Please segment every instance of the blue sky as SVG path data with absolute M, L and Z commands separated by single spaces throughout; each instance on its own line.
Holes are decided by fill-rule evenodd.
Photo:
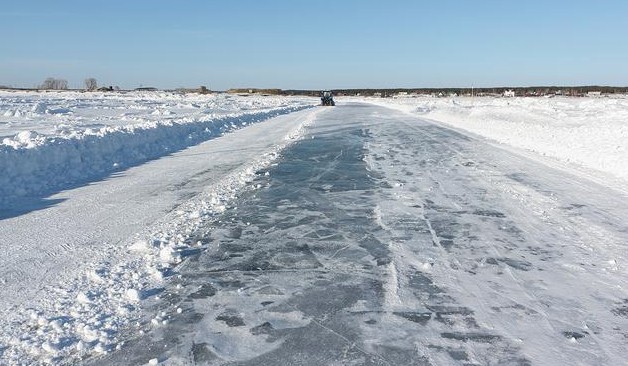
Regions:
M 378 1 L 366 0 L 305 1 L 299 0 L 193 0 L 183 1 L 139 0 L 77 1 L 57 0 L 5 0 L 0 6 L 0 86 L 33 87 L 48 77 L 67 79 L 71 87 L 82 87 L 84 78 L 95 77 L 100 84 L 132 88 L 142 85 L 164 88 L 207 86 L 216 91 L 236 87 L 261 87 L 291 89 L 410 87 L 459 87 L 553 85 L 628 85 L 628 0 L 591 1 L 569 0 L 441 0 L 437 1 L 403 0 Z

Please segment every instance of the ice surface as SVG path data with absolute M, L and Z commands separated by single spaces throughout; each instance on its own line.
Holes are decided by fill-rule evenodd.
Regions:
M 177 271 L 178 276 L 165 286 L 161 300 L 147 305 L 146 312 L 162 318 L 167 313 L 169 323 L 147 329 L 143 335 L 131 334 L 126 347 L 92 363 L 98 365 L 124 361 L 141 363 L 153 356 L 172 364 L 188 363 L 257 365 L 262 364 L 330 364 L 509 365 L 624 364 L 628 321 L 625 314 L 626 253 L 628 205 L 618 192 L 460 132 L 385 108 L 339 104 L 337 108 L 320 115 L 304 139 L 284 151 L 278 164 L 256 179 L 260 189 L 239 194 L 237 207 L 229 207 L 215 220 L 196 227 L 193 239 L 209 243 L 205 251 L 193 255 Z

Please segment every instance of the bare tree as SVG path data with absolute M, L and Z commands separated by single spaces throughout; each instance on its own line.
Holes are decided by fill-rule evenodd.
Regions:
M 68 88 L 68 84 L 67 80 L 60 79 L 56 79 L 55 82 L 55 90 L 67 90 Z
M 50 77 L 46 79 L 45 79 L 43 83 L 40 85 L 40 89 L 53 90 L 67 90 L 68 88 L 68 84 L 67 80 L 59 79 L 57 79 Z
M 94 78 L 88 78 L 86 79 L 85 80 L 85 86 L 86 90 L 90 91 L 94 91 L 98 89 L 97 80 Z
M 40 85 L 40 89 L 50 90 L 54 88 L 55 80 L 54 78 L 50 77 L 46 79 L 45 79 L 43 83 Z

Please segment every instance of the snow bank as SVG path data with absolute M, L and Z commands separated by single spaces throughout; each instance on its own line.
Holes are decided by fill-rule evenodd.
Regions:
M 376 104 L 394 108 L 453 126 L 503 143 L 584 167 L 609 174 L 628 182 L 628 98 L 619 97 L 611 98 L 570 98 L 566 97 L 544 98 L 496 98 L 488 97 L 472 98 L 468 97 L 453 98 L 437 98 L 421 97 L 416 98 L 382 99 L 368 98 L 363 100 Z
M 14 122 L 4 122 L 0 130 L 6 133 L 12 130 L 10 126 L 27 126 L 33 130 L 23 130 L 10 137 L 5 137 L 0 145 L 0 204 L 10 205 L 15 203 L 25 196 L 42 196 L 75 184 L 97 179 L 111 173 L 170 153 L 196 144 L 235 129 L 276 116 L 308 107 L 312 102 L 304 99 L 216 96 L 194 96 L 189 100 L 177 95 L 169 96 L 132 93 L 113 99 L 99 95 L 84 96 L 77 93 L 45 93 L 41 95 L 34 93 L 13 94 L 4 92 L 0 97 L 2 108 L 0 114 Z M 66 114 L 63 120 L 51 121 L 47 115 Z M 49 127 L 52 122 L 57 122 L 56 128 Z M 210 102 L 201 103 L 200 97 Z M 113 109 L 118 112 L 112 113 L 106 109 Z
M 273 145 L 264 153 L 236 169 L 197 196 L 182 204 L 159 224 L 148 228 L 138 234 L 124 246 L 109 247 L 106 260 L 99 263 L 92 263 L 83 275 L 53 287 L 54 297 L 42 304 L 35 304 L 23 310 L 26 314 L 10 324 L 0 336 L 0 363 L 5 362 L 16 365 L 38 363 L 51 364 L 80 362 L 82 358 L 99 354 L 106 354 L 123 347 L 124 343 L 119 337 L 121 331 L 141 333 L 151 328 L 157 328 L 167 324 L 172 316 L 181 312 L 181 308 L 166 309 L 148 322 L 142 321 L 140 311 L 143 302 L 150 298 L 159 299 L 159 290 L 163 285 L 163 279 L 176 273 L 176 267 L 190 251 L 206 249 L 208 244 L 194 239 L 195 232 L 230 206 L 243 190 L 260 188 L 253 180 L 268 169 L 280 155 L 281 151 L 302 137 L 307 126 L 314 120 L 317 110 L 311 110 L 303 120 L 299 120 L 286 134 L 281 142 Z M 228 117 L 223 124 L 212 120 L 212 125 L 229 126 L 234 117 Z

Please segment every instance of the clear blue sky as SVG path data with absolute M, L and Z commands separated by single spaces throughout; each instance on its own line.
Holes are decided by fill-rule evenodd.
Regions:
M 21 87 L 33 87 L 48 77 L 67 79 L 71 87 L 82 87 L 84 78 L 95 77 L 101 85 L 118 85 L 124 88 L 134 88 L 141 85 L 165 88 L 206 86 L 218 90 L 234 87 L 298 88 L 303 89 L 381 87 L 456 87 L 554 85 L 628 85 L 628 0 L 429 0 L 325 0 L 321 1 L 283 0 L 190 0 L 186 1 L 136 0 L 55 0 L 4 0 L 0 6 L 0 84 Z

